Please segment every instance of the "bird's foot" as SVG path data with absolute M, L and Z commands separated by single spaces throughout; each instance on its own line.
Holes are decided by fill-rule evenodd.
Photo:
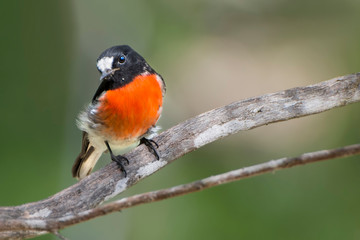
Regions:
M 144 137 L 140 139 L 140 143 L 139 145 L 141 144 L 145 144 L 147 147 L 149 151 L 150 152 L 155 156 L 158 161 L 160 159 L 159 154 L 156 149 L 156 148 L 160 147 L 159 146 L 154 140 L 145 138 L 146 137 Z
M 127 173 L 124 166 L 130 165 L 129 164 L 129 160 L 125 157 L 121 155 L 116 155 L 116 156 L 112 154 L 111 157 L 112 161 L 116 162 L 121 171 L 124 173 L 124 177 L 126 178 L 127 177 Z

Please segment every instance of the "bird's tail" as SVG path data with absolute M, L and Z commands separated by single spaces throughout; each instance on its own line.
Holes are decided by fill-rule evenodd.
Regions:
M 100 151 L 90 144 L 88 137 L 86 132 L 83 132 L 82 147 L 81 151 L 79 155 L 76 159 L 72 168 L 72 176 L 80 180 L 90 174 L 96 163 L 102 154 L 102 151 Z

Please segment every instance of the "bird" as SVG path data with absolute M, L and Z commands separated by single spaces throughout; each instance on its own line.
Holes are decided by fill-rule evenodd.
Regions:
M 163 107 L 163 100 L 166 90 L 166 86 L 162 76 L 157 73 L 146 61 L 140 54 L 127 45 L 117 45 L 109 48 L 102 52 L 97 60 L 97 68 L 100 73 L 100 84 L 95 93 L 90 104 L 80 113 L 77 119 L 77 126 L 82 132 L 82 145 L 81 150 L 72 167 L 72 176 L 80 180 L 89 175 L 93 169 L 98 160 L 104 152 L 109 152 L 112 161 L 115 161 L 126 178 L 128 176 L 124 166 L 129 165 L 129 160 L 122 155 L 116 155 L 115 151 L 123 150 L 137 144 L 142 144 L 146 145 L 149 151 L 159 160 L 160 156 L 157 150 L 158 144 L 148 136 L 155 134 L 159 128 L 156 125 L 161 115 Z

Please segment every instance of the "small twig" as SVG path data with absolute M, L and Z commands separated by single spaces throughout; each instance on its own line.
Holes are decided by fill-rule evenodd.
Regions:
M 61 240 L 69 240 L 69 239 L 60 234 L 58 231 L 52 231 L 53 234 Z

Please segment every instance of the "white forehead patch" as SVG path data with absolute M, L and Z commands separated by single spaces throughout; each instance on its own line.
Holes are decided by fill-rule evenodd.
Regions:
M 97 68 L 103 73 L 107 71 L 105 70 L 109 70 L 113 68 L 112 67 L 114 57 L 104 57 L 100 59 L 97 63 Z

